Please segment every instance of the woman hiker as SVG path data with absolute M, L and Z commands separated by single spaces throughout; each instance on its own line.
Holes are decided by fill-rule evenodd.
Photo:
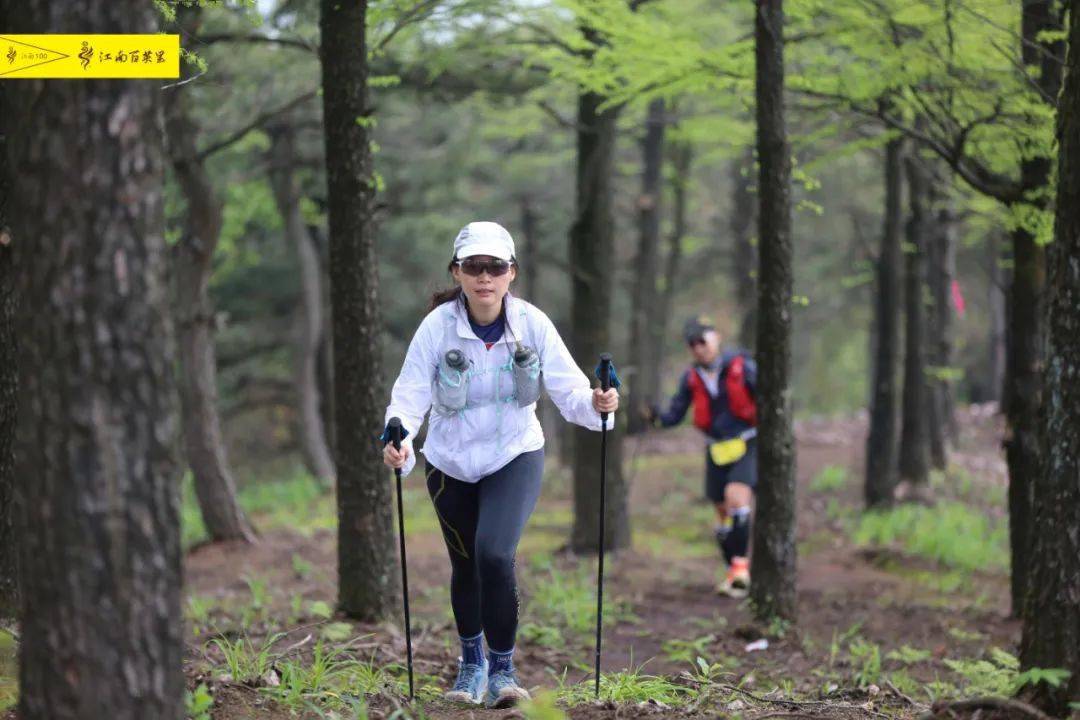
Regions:
M 544 457 L 544 438 L 535 410 L 542 384 L 566 420 L 599 432 L 602 412 L 614 413 L 620 403 L 617 390 L 592 389 L 544 311 L 508 293 L 517 272 L 514 242 L 507 230 L 494 222 L 473 222 L 464 227 L 455 238 L 450 266 L 455 288 L 434 295 L 431 309 L 416 331 L 393 389 L 385 420 L 398 416 L 407 434 L 399 452 L 389 443 L 384 448 L 384 463 L 407 474 L 416 462 L 411 443 L 430 408 L 430 424 L 424 448 L 427 487 L 440 522 L 451 565 L 451 603 L 462 647 L 457 680 L 445 696 L 448 700 L 506 708 L 529 696 L 517 679 L 512 659 L 519 616 L 514 561 L 522 531 L 540 496 Z

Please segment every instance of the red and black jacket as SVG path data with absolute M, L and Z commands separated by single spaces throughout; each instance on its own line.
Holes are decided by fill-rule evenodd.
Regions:
M 692 404 L 694 425 L 711 437 L 718 440 L 734 438 L 757 424 L 757 417 L 755 396 L 757 371 L 755 363 L 748 353 L 741 351 L 726 351 L 719 360 L 720 376 L 715 395 L 711 394 L 698 366 L 692 366 L 684 372 L 677 391 L 671 400 L 668 411 L 658 415 L 661 426 L 668 427 L 681 423 Z

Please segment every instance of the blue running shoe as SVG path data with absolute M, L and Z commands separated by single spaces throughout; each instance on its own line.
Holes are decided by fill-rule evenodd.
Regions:
M 526 700 L 530 698 L 529 692 L 518 684 L 514 671 L 493 673 L 488 680 L 488 684 L 485 703 L 488 708 L 508 708 L 514 706 L 521 700 Z
M 459 657 L 459 671 L 455 682 L 452 688 L 444 694 L 444 699 L 451 702 L 474 704 L 478 705 L 483 702 L 488 685 L 488 660 L 484 660 L 482 665 L 466 664 Z

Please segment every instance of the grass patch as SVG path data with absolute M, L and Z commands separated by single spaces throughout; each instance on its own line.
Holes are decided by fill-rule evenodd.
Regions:
M 822 469 L 813 479 L 810 485 L 810 491 L 816 493 L 827 493 L 841 490 L 847 485 L 849 478 L 848 470 L 844 466 L 831 465 Z
M 18 695 L 17 646 L 14 637 L 4 629 L 0 628 L 0 712 L 17 705 Z
M 669 661 L 676 662 L 683 662 L 692 663 L 696 657 L 707 655 L 707 647 L 716 640 L 716 635 L 710 634 L 691 640 L 672 639 L 663 642 L 661 649 Z
M 866 512 L 858 521 L 853 533 L 853 540 L 860 545 L 898 548 L 906 553 L 931 560 L 944 567 L 970 571 L 986 569 L 1008 571 L 1008 537 L 1005 523 L 991 520 L 984 514 L 958 502 L 944 502 L 931 507 L 906 504 L 884 511 Z
M 237 493 L 239 505 L 259 529 L 287 528 L 307 536 L 320 529 L 332 529 L 336 527 L 336 506 L 333 493 L 301 467 L 296 467 L 289 477 L 266 481 L 249 481 Z M 182 547 L 186 549 L 209 538 L 199 508 L 192 475 L 189 470 L 182 480 L 181 531 Z
M 659 702 L 670 705 L 678 704 L 693 694 L 693 689 L 674 683 L 669 679 L 642 673 L 644 665 L 613 673 L 601 673 L 600 684 L 600 699 L 620 703 L 633 703 L 651 701 Z M 567 685 L 565 670 L 561 677 L 556 676 L 557 686 L 556 695 L 559 700 L 569 705 L 592 702 L 595 696 L 595 680 L 587 680 L 577 684 Z
M 560 633 L 564 644 L 587 640 L 595 630 L 596 620 L 596 599 L 595 568 L 588 562 L 583 562 L 568 570 L 562 570 L 550 564 L 549 560 L 539 564 L 528 589 L 529 606 L 527 615 L 532 621 L 523 630 L 535 640 L 540 639 L 549 646 L 556 646 L 556 633 Z M 635 619 L 626 603 L 613 599 L 607 594 L 604 600 L 604 614 L 606 622 L 629 621 Z

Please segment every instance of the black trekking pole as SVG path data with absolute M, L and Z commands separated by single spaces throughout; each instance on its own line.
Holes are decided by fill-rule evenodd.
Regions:
M 602 611 L 603 593 L 604 549 L 605 523 L 606 466 L 606 451 L 607 421 L 609 413 L 601 412 L 601 461 L 599 534 L 598 549 L 597 616 L 595 662 L 595 698 L 599 699 L 601 672 Z M 611 365 L 612 357 L 610 353 L 601 353 L 598 371 L 601 388 L 605 393 L 611 386 Z
M 413 666 L 407 566 L 403 511 L 402 476 L 400 468 L 395 468 L 397 501 L 398 507 L 398 521 L 404 613 L 407 650 L 407 661 L 409 685 L 409 699 L 414 700 Z M 402 437 L 402 427 L 400 418 L 394 416 L 389 420 L 387 428 L 389 437 L 388 441 L 394 444 L 395 449 L 400 450 Z

